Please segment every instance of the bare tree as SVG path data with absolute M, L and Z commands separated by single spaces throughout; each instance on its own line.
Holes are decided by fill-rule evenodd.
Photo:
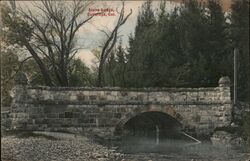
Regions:
M 17 11 L 21 17 L 16 18 L 12 20 L 13 22 L 9 23 L 9 26 L 15 34 L 15 37 L 22 46 L 25 46 L 38 66 L 40 70 L 46 85 L 50 86 L 54 85 L 67 86 L 69 85 L 69 69 L 70 61 L 73 59 L 79 48 L 76 47 L 76 34 L 80 27 L 82 26 L 94 17 L 96 14 L 93 15 L 84 19 L 80 18 L 87 8 L 91 2 L 81 1 L 76 0 L 72 2 L 49 1 L 43 0 L 40 4 L 36 3 L 33 4 L 37 10 L 39 14 L 34 14 L 34 12 L 29 9 L 25 10 L 19 7 Z M 20 21 L 25 23 L 30 27 L 29 33 L 25 33 L 26 30 L 23 29 L 20 24 Z
M 103 71 L 104 65 L 107 59 L 111 52 L 117 41 L 118 35 L 118 31 L 121 26 L 124 25 L 127 20 L 132 13 L 132 9 L 131 8 L 130 13 L 125 16 L 125 3 L 126 2 L 122 1 L 122 7 L 119 13 L 118 11 L 116 12 L 120 15 L 119 16 L 118 20 L 114 28 L 111 32 L 108 32 L 104 30 L 99 30 L 102 32 L 107 36 L 107 38 L 105 42 L 101 52 L 100 61 L 98 71 L 97 86 L 101 87 L 102 85 L 103 87 L 103 77 L 104 73 Z

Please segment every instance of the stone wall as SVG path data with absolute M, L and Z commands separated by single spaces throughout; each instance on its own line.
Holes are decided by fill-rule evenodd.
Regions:
M 175 118 L 180 122 L 187 131 L 198 133 L 207 133 L 212 132 L 215 127 L 229 126 L 231 119 L 231 108 L 230 89 L 226 80 L 220 80 L 219 87 L 209 88 L 165 88 L 157 89 L 153 88 L 141 89 L 103 88 L 96 88 L 50 87 L 33 87 L 26 84 L 16 85 L 13 91 L 13 100 L 11 110 L 12 129 L 58 131 L 87 130 L 98 132 L 104 132 L 108 135 L 113 135 L 117 127 L 122 127 L 125 122 L 140 113 L 151 111 L 157 111 L 162 112 Z

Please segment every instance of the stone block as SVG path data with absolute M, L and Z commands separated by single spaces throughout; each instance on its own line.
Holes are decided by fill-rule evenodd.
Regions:
M 196 114 L 192 116 L 192 120 L 195 122 L 200 122 L 201 120 L 201 116 L 198 114 Z
M 66 112 L 64 114 L 66 119 L 67 118 L 72 118 L 73 117 L 73 113 L 71 112 Z
M 103 95 L 99 96 L 99 100 L 103 102 L 104 104 L 107 99 L 107 96 L 101 96 Z
M 90 128 L 91 126 L 91 124 L 89 123 L 84 123 L 79 125 L 82 127 L 85 128 Z
M 36 107 L 31 107 L 29 108 L 28 108 L 27 112 L 31 113 L 32 114 L 36 114 L 40 113 L 42 111 L 39 112 L 38 108 Z
M 31 131 L 38 130 L 39 126 L 37 125 L 27 125 L 26 128 L 28 130 L 33 130 Z
M 46 118 L 58 118 L 59 116 L 59 114 L 57 113 L 49 113 L 45 115 L 48 117 Z
M 184 102 L 189 101 L 187 96 L 185 94 L 181 94 L 177 96 L 175 96 L 175 101 L 182 102 Z
M 37 130 L 41 131 L 45 131 L 43 130 L 47 129 L 48 125 L 47 127 L 47 124 L 42 124 L 38 125 L 38 126 Z
M 43 124 L 49 124 L 51 121 L 51 119 L 45 118 L 44 117 L 42 125 Z
M 65 118 L 65 113 L 59 113 L 59 118 Z
M 51 95 L 48 93 L 44 94 L 43 95 L 43 100 L 53 100 L 53 95 Z
M 62 124 L 52 124 L 52 126 L 51 127 L 56 129 L 57 128 L 61 128 L 62 126 Z M 54 130 L 57 131 L 59 130 Z
M 75 95 L 71 95 L 70 97 L 70 101 L 76 101 L 77 100 L 77 96 Z
M 21 113 L 17 113 L 16 116 L 16 117 L 21 119 L 23 118 L 26 119 L 24 118 L 29 118 L 29 114 L 28 113 L 24 113 L 20 112 Z
M 200 112 L 199 110 L 199 114 L 202 116 L 210 116 L 210 112 L 207 110 L 202 109 L 199 105 Z
M 218 118 L 220 122 L 226 122 L 226 117 L 222 116 Z
M 89 98 L 90 101 L 96 101 L 97 100 L 97 96 L 95 95 L 90 95 Z
M 54 119 L 50 119 L 50 122 L 48 123 L 55 124 L 60 124 L 64 123 L 65 120 L 63 119 L 56 118 Z
M 225 109 L 225 107 L 223 106 L 221 106 L 217 109 L 220 111 L 224 111 Z
M 223 112 L 217 111 L 216 110 L 214 114 L 216 117 L 220 117 L 223 116 Z
M 73 118 L 72 120 L 71 118 L 71 123 L 73 127 L 74 127 L 78 126 L 79 122 L 78 119 Z
M 116 118 L 120 119 L 122 116 L 122 114 L 120 113 L 114 113 L 114 118 Z
M 43 124 L 44 122 L 44 118 L 36 118 L 38 119 L 34 119 L 33 118 L 32 123 L 36 122 L 34 123 L 36 124 Z M 33 121 L 34 120 L 34 122 Z
M 84 90 L 86 91 L 82 91 L 81 94 L 83 94 L 85 96 L 89 96 L 90 95 L 90 91 Z
M 109 95 L 106 96 L 107 101 L 113 101 L 117 99 L 117 101 L 122 100 L 122 98 L 117 96 Z
M 211 122 L 211 116 L 201 116 L 200 121 L 200 123 L 206 123 L 207 124 Z
M 43 110 L 45 114 L 50 113 L 52 112 L 50 111 L 52 111 L 50 106 L 45 106 L 44 105 Z
M 27 119 L 27 124 L 33 124 L 34 120 L 33 122 L 34 119 Z
M 87 100 L 87 96 L 80 94 L 78 95 L 77 96 L 77 101 L 86 101 Z
M 71 117 L 75 118 L 79 118 L 81 114 L 80 112 L 73 112 L 73 116 Z

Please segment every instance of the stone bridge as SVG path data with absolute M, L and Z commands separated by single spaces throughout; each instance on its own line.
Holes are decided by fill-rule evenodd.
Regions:
M 79 130 L 85 132 L 96 134 L 101 134 L 109 136 L 121 135 L 126 127 L 134 126 L 139 129 L 143 130 L 147 126 L 156 126 L 161 128 L 161 130 L 168 129 L 172 129 L 176 127 L 180 128 L 186 132 L 193 135 L 211 134 L 216 127 L 230 126 L 231 118 L 232 105 L 230 97 L 230 82 L 228 77 L 222 77 L 219 81 L 218 87 L 200 88 L 158 88 L 126 89 L 111 87 L 113 88 L 71 87 L 33 87 L 26 84 L 25 81 L 15 86 L 12 92 L 13 100 L 11 110 L 11 127 L 14 129 L 31 130 L 52 131 L 70 131 Z

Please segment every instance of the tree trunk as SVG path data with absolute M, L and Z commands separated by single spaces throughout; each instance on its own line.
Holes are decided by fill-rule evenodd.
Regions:
M 37 64 L 42 74 L 44 82 L 46 86 L 53 86 L 53 83 L 52 82 L 48 71 L 43 63 L 34 50 L 26 40 L 23 41 L 23 42 L 25 46 L 32 56 Z
M 103 64 L 101 61 L 98 69 L 98 74 L 97 85 L 98 87 L 102 87 L 102 83 L 103 69 Z
M 64 86 L 68 86 L 69 82 L 68 84 L 68 78 L 67 67 L 64 65 L 63 65 L 61 74 L 62 76 L 62 84 L 60 85 Z

